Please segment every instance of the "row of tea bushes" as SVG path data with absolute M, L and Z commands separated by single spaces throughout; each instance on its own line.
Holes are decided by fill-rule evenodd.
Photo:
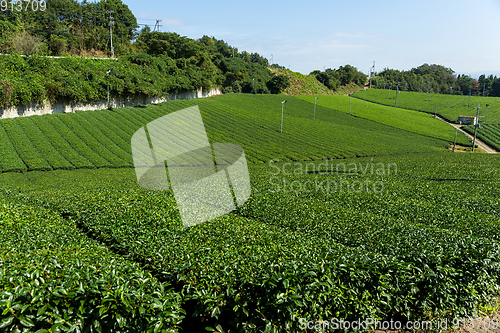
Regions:
M 71 223 L 62 218 L 55 212 L 35 206 L 14 202 L 2 195 L 0 199 L 0 330 L 11 332 L 24 332 L 28 330 L 32 332 L 128 332 L 132 331 L 151 332 L 177 332 L 184 315 L 179 294 L 174 291 L 169 283 L 159 281 L 136 264 L 112 253 L 104 246 L 87 238 Z

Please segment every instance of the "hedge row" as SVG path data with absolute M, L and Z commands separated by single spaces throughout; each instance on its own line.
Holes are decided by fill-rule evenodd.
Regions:
M 87 123 L 73 115 L 60 117 L 63 122 L 85 145 L 102 158 L 106 160 L 112 167 L 124 167 L 131 166 L 130 159 L 130 154 L 125 155 L 123 151 L 107 138 L 106 135 L 98 131 Z
M 36 125 L 32 117 L 23 117 L 18 119 L 19 124 L 22 128 L 31 142 L 37 150 L 38 152 L 43 154 L 43 159 L 44 157 L 53 169 L 74 169 L 75 167 L 59 153 L 40 129 Z
M 55 213 L 39 207 L 10 202 L 2 196 L 0 200 L 0 268 L 0 328 L 4 331 L 69 332 L 73 331 L 88 332 L 128 332 L 132 331 L 151 332 L 177 332 L 184 315 L 181 305 L 180 295 L 174 291 L 168 283 L 160 282 L 149 273 L 142 270 L 138 265 L 113 254 L 104 246 L 90 240 L 82 234 L 70 223 Z
M 73 103 L 82 103 L 105 100 L 107 96 L 107 87 L 109 86 L 111 96 L 123 97 L 138 96 L 160 97 L 172 93 L 176 93 L 184 91 L 194 91 L 203 86 L 210 87 L 210 78 L 214 76 L 213 71 L 199 67 L 196 61 L 192 59 L 180 59 L 176 61 L 166 56 L 152 56 L 145 54 L 131 54 L 123 57 L 118 60 L 100 59 L 92 59 L 72 57 L 55 59 L 36 56 L 22 57 L 16 54 L 10 55 L 0 55 L 0 81 L 4 89 L 4 93 L 0 94 L 0 105 L 9 106 L 28 105 L 33 102 L 40 103 L 47 101 L 68 100 Z
M 46 170 L 52 170 L 52 168 L 49 164 L 46 159 L 41 156 L 38 151 L 33 145 L 26 135 L 22 128 L 16 120 L 12 119 L 6 119 L 2 121 L 2 125 L 4 128 L 6 133 L 9 137 L 16 151 L 28 168 L 30 170 L 37 170 L 41 171 Z
M 199 332 L 208 326 L 218 330 L 240 329 L 247 332 L 299 332 L 300 318 L 345 319 L 406 317 L 411 320 L 466 316 L 490 299 L 500 288 L 500 256 L 498 218 L 500 187 L 495 187 L 500 171 L 495 165 L 495 156 L 444 154 L 417 154 L 405 156 L 339 160 L 335 162 L 370 164 L 398 163 L 398 174 L 364 175 L 360 172 L 279 174 L 290 182 L 302 183 L 320 177 L 319 181 L 383 181 L 386 189 L 379 193 L 345 191 L 277 191 L 270 180 L 275 170 L 267 165 L 251 166 L 252 198 L 236 212 L 184 230 L 172 192 L 153 192 L 139 189 L 132 169 L 60 171 L 57 176 L 68 179 L 65 187 L 17 186 L 27 202 L 62 212 L 74 223 L 86 229 L 89 236 L 102 242 L 162 279 L 176 285 L 190 305 L 184 328 Z M 52 182 L 50 172 L 34 177 L 42 183 Z M 277 165 L 290 171 L 294 165 Z M 492 188 L 487 192 L 483 191 L 486 184 Z
M 20 171 L 27 170 L 27 167 L 17 153 L 13 146 L 11 141 L 4 128 L 0 124 L 0 142 L 2 143 L 0 146 L 0 167 L 3 172 L 16 171 Z
M 64 114 L 54 114 L 53 116 L 48 118 L 49 121 L 53 127 L 57 130 L 60 135 L 64 137 L 76 152 L 88 160 L 96 167 L 110 167 L 113 165 L 89 147 L 86 142 L 82 141 L 75 133 L 81 129 L 77 128 L 69 127 L 65 124 L 66 118 Z
M 43 132 L 45 137 L 59 154 L 60 154 L 74 166 L 77 168 L 94 168 L 95 166 L 86 158 L 80 155 L 68 142 L 65 137 L 61 135 L 51 123 L 49 120 L 49 117 L 42 116 L 33 118 L 33 121 L 42 132 Z

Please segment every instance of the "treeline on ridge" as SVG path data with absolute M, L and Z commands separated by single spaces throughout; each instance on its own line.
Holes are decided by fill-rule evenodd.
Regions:
M 68 0 L 47 0 L 47 9 L 43 11 L 10 11 L 0 12 L 0 51 L 11 55 L 0 56 L 0 106 L 7 106 L 51 102 L 62 99 L 75 103 L 80 103 L 106 99 L 108 84 L 111 96 L 122 97 L 140 96 L 159 97 L 184 91 L 205 90 L 217 87 L 224 93 L 279 93 L 290 86 L 288 75 L 277 75 L 270 71 L 270 67 L 285 69 L 277 64 L 270 65 L 266 58 L 256 53 L 241 52 L 222 40 L 206 36 L 196 40 L 170 32 L 156 32 L 147 27 L 140 29 L 135 16 L 121 0 L 102 0 L 95 2 Z M 351 70 L 358 71 L 348 65 L 340 68 L 338 72 L 344 75 L 339 81 L 344 85 L 354 81 L 360 84 L 367 78 L 351 77 Z M 108 57 L 112 56 L 109 26 L 109 11 L 113 11 L 113 44 L 116 61 L 108 61 L 96 59 L 85 59 L 79 57 Z M 333 90 L 339 87 L 327 79 L 326 86 Z M 63 56 L 57 59 L 45 58 L 40 56 Z
M 403 71 L 392 69 L 385 69 L 372 78 L 372 87 L 382 89 L 387 89 L 389 88 L 402 90 L 419 92 L 447 94 L 467 95 L 468 94 L 490 96 L 500 96 L 500 79 L 492 75 L 488 76 L 484 74 L 477 80 L 467 75 L 458 75 L 450 68 L 435 64 L 428 65 L 427 63 L 407 71 Z

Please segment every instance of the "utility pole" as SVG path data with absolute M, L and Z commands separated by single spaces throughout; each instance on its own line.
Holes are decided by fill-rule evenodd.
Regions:
M 366 93 L 367 89 L 365 87 L 364 101 L 364 105 L 366 108 Z
M 399 91 L 399 82 L 397 86 L 396 98 L 395 102 L 395 106 L 397 109 L 397 102 Z
M 255 95 L 255 83 L 254 85 L 255 81 L 255 78 L 251 79 L 253 80 L 253 92 Z
M 283 113 L 284 103 L 288 102 L 285 100 L 283 101 L 282 102 L 282 106 L 281 121 L 281 129 L 280 133 L 282 133 L 283 125 Z
M 456 144 L 456 140 L 457 136 L 458 128 L 456 128 L 455 136 L 453 148 L 453 153 L 455 150 Z
M 389 90 L 388 98 L 390 98 L 390 94 L 392 85 L 392 82 L 389 87 L 389 88 L 388 92 Z
M 478 117 L 479 119 L 479 111 L 480 107 L 478 105 L 477 108 L 477 112 L 475 120 L 475 129 L 474 133 L 473 148 L 473 153 L 475 149 L 475 147 L 476 136 L 478 125 L 479 127 Z
M 373 65 L 370 69 L 370 90 L 372 87 L 372 76 L 374 76 L 375 70 L 375 62 L 374 60 Z
M 314 111 L 313 116 L 313 121 L 315 118 L 316 104 L 318 97 L 315 97 Z
M 157 18 L 155 26 L 153 30 L 153 32 L 156 31 L 157 27 L 158 28 L 158 32 L 160 32 L 160 27 L 162 26 L 158 23 L 162 22 L 161 18 L 159 21 Z
M 273 64 L 273 54 L 271 54 L 271 67 Z
M 111 48 L 112 58 L 114 58 L 114 49 L 112 41 L 112 32 L 113 18 L 111 14 L 115 12 L 112 10 L 108 10 L 110 11 L 106 11 L 106 13 L 109 13 L 109 17 L 110 35 L 110 42 Z

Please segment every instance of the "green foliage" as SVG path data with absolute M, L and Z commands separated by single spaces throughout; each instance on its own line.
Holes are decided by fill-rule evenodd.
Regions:
M 0 19 L 0 50 L 2 53 L 10 51 L 9 49 L 11 44 L 12 39 L 15 37 L 18 32 L 19 28 L 15 25 L 7 21 L 4 21 Z
M 320 95 L 316 96 L 296 96 L 313 104 L 315 97 L 318 97 L 317 101 L 317 105 L 323 106 L 349 114 L 350 112 L 353 116 L 367 119 L 375 122 L 402 129 L 427 136 L 444 140 L 452 144 L 454 140 L 455 129 L 449 125 L 439 120 L 435 119 L 432 115 L 416 111 L 391 107 L 369 102 L 365 103 L 359 98 L 351 98 L 348 96 L 326 96 Z M 464 134 L 460 132 L 457 137 L 457 143 L 466 146 L 471 145 L 471 141 Z M 364 91 L 356 95 L 364 98 Z M 372 91 L 368 90 L 367 96 L 372 96 Z
M 407 109 L 426 112 L 434 115 L 434 113 L 450 122 L 457 122 L 459 116 L 476 116 L 477 106 L 481 106 L 479 122 L 482 123 L 487 119 L 481 116 L 486 116 L 486 105 L 488 105 L 488 123 L 496 123 L 500 122 L 500 99 L 495 97 L 465 96 L 420 93 L 400 91 L 398 95 L 397 103 L 397 107 Z M 368 89 L 366 95 L 367 101 L 390 106 L 395 106 L 396 92 L 394 89 L 389 90 L 375 89 Z M 364 99 L 364 92 L 353 93 L 353 97 Z
M 367 76 L 363 73 L 359 71 L 354 67 L 350 65 L 346 65 L 344 66 L 340 66 L 339 69 L 334 69 L 328 68 L 323 72 L 316 70 L 310 73 L 310 75 L 314 75 L 318 81 L 322 83 L 331 90 L 336 90 L 343 86 L 347 86 L 351 84 L 354 84 L 360 87 L 364 86 L 366 82 Z
M 134 270 L 146 270 L 151 289 L 141 289 L 141 300 L 131 297 L 130 301 L 150 304 L 158 279 L 177 286 L 182 297 L 191 304 L 182 325 L 192 331 L 202 331 L 206 327 L 248 332 L 297 332 L 302 318 L 335 318 L 349 320 L 364 318 L 390 319 L 396 316 L 416 320 L 473 315 L 473 310 L 488 301 L 500 286 L 500 233 L 498 227 L 498 156 L 440 153 L 334 160 L 329 163 L 345 163 L 348 171 L 339 173 L 320 165 L 325 161 L 303 164 L 307 171 L 295 172 L 296 164 L 250 165 L 253 197 L 235 212 L 187 229 L 183 229 L 172 192 L 145 191 L 138 187 L 133 169 L 80 170 L 22 174 L 3 173 L 0 178 L 7 200 L 21 200 L 22 211 L 9 205 L 1 221 L 21 228 L 2 228 L 6 248 L 20 248 L 19 255 L 10 254 L 8 264 L 28 270 L 37 268 L 45 280 L 26 278 L 22 271 L 10 269 L 7 276 L 28 286 L 34 295 L 44 294 L 50 280 L 43 275 L 58 277 L 69 294 L 74 291 L 79 301 L 77 280 L 67 278 L 67 274 L 84 276 L 83 290 L 87 291 L 102 278 L 109 282 L 92 294 L 87 309 L 101 308 L 95 305 L 102 295 L 134 294 L 133 283 L 125 284 L 122 277 L 135 282 Z M 276 186 L 273 177 L 293 182 L 383 181 L 384 189 L 378 193 L 340 188 L 330 191 L 287 191 Z M 165 289 L 160 298 L 168 303 L 163 309 L 175 309 L 169 318 L 173 324 L 183 316 L 175 294 Z M 93 238 L 123 256 L 117 258 L 102 246 L 76 237 L 75 223 Z M 397 164 L 397 172 L 359 172 L 391 163 Z M 111 311 L 132 311 L 120 297 L 112 298 L 117 306 Z M 74 306 L 65 295 L 54 291 L 52 298 L 58 297 L 64 306 Z M 112 325 L 121 324 L 111 315 L 101 319 Z M 135 320 L 142 322 L 157 319 L 147 313 Z M 16 295 L 27 296 L 26 306 L 32 298 L 16 289 Z M 146 278 L 136 280 L 139 289 Z M 31 232 L 34 227 L 50 232 Z M 32 222 L 23 235 L 27 219 Z M 56 255 L 59 267 L 51 260 Z M 40 265 L 31 264 L 31 257 Z
M 402 71 L 390 69 L 385 69 L 376 76 L 371 85 L 380 89 L 390 88 L 391 84 L 394 90 L 399 82 L 399 90 L 409 91 L 445 94 L 466 95 L 470 93 L 473 95 L 488 96 L 500 96 L 500 79 L 493 75 L 487 76 L 483 74 L 477 80 L 467 75 L 456 75 L 452 69 L 440 65 L 432 64 L 433 65 L 424 64 L 408 71 Z
M 278 94 L 280 93 L 284 90 L 290 87 L 290 83 L 289 79 L 286 75 L 280 74 L 271 78 L 271 79 L 268 83 L 268 87 L 272 94 Z
M 256 53 L 238 52 L 233 57 L 229 50 L 234 51 L 225 42 L 206 37 L 198 41 L 172 33 L 152 32 L 148 29 L 143 29 L 137 38 L 134 48 L 139 53 L 128 53 L 115 61 L 103 59 L 75 58 L 50 59 L 37 56 L 23 57 L 16 54 L 0 56 L 0 81 L 2 85 L 0 104 L 4 106 L 16 106 L 59 101 L 75 103 L 101 102 L 106 99 L 108 86 L 111 96 L 124 98 L 137 97 L 161 97 L 182 92 L 220 88 L 225 92 L 269 94 L 268 84 L 273 74 L 268 68 L 267 60 Z M 50 49 L 55 53 L 66 53 L 68 39 L 62 35 L 51 35 L 46 38 Z M 71 12 L 63 12 L 64 15 L 54 16 L 56 21 L 79 23 Z M 60 1 L 71 3 L 73 7 L 79 5 L 68 0 Z M 58 8 L 51 15 L 62 12 Z
M 87 159 L 79 154 L 72 146 L 65 137 L 63 137 L 49 121 L 49 117 L 45 116 L 39 117 L 33 117 L 33 122 L 40 130 L 43 134 L 45 136 L 40 138 L 43 140 L 46 140 L 52 145 L 53 149 L 48 150 L 49 152 L 54 150 L 62 156 L 76 168 L 94 168 L 95 166 Z M 43 148 L 44 150 L 39 153 L 45 154 L 47 148 Z
M 19 123 L 13 119 L 6 119 L 0 123 L 5 130 L 5 132 L 10 139 L 12 143 L 14 148 L 29 170 L 53 170 L 49 164 L 42 154 L 40 154 L 36 148 L 26 135 Z
M 0 125 L 0 142 L 2 143 L 0 146 L 0 167 L 2 172 L 17 171 L 22 171 L 27 170 L 27 167 L 19 156 L 2 125 Z
M 194 105 L 199 105 L 210 142 L 233 142 L 242 146 L 249 162 L 252 197 L 235 212 L 187 229 L 183 228 L 172 192 L 157 192 L 140 189 L 133 168 L 64 170 L 0 174 L 0 300 L 7 310 L 0 317 L 1 327 L 72 330 L 153 331 L 161 326 L 172 333 L 180 326 L 193 332 L 208 328 L 252 332 L 299 332 L 300 318 L 383 319 L 400 316 L 413 320 L 468 315 L 500 288 L 500 238 L 498 214 L 497 157 L 466 154 L 425 154 L 421 152 L 442 150 L 450 141 L 442 133 L 447 125 L 421 113 L 368 104 L 365 108 L 359 100 L 352 103 L 355 117 L 348 115 L 349 97 L 320 96 L 313 120 L 313 97 L 287 97 L 283 134 L 279 128 L 282 96 L 231 94 L 210 99 L 182 100 L 143 107 L 0 120 L 2 167 L 7 172 L 11 157 L 26 158 L 13 147 L 27 146 L 33 156 L 46 157 L 52 168 L 58 153 L 75 168 L 130 165 L 130 138 L 137 129 L 160 116 Z M 383 183 L 381 191 L 349 189 L 350 184 Z M 375 171 L 381 166 L 396 165 L 394 171 Z M 327 157 L 332 165 L 342 164 L 340 169 L 323 166 Z M 29 143 L 35 135 L 46 144 Z M 378 154 L 392 156 L 345 159 Z
M 121 332 L 138 331 L 157 332 L 160 328 L 169 332 L 176 332 L 184 314 L 180 304 L 180 295 L 171 289 L 168 283 L 158 281 L 149 273 L 142 270 L 138 264 L 126 260 L 112 253 L 109 249 L 87 238 L 72 224 L 56 213 L 38 206 L 15 203 L 2 196 L 0 200 L 0 294 L 0 329 L 7 331 L 40 331 L 49 332 L 86 331 L 97 332 L 106 331 Z
M 199 56 L 202 51 L 200 45 L 193 40 L 184 36 L 181 36 L 175 33 L 161 32 L 150 32 L 148 27 L 141 31 L 136 42 L 138 48 L 143 50 L 146 53 L 150 55 L 166 55 L 173 59 L 189 58 Z
M 368 118 L 369 120 L 348 116 L 348 97 L 320 97 L 316 112 L 316 119 L 312 120 L 314 99 L 306 97 L 289 97 L 284 107 L 284 130 L 280 134 L 280 114 L 282 97 L 269 95 L 230 94 L 208 99 L 170 101 L 157 106 L 151 105 L 139 108 L 123 108 L 112 111 L 107 110 L 89 111 L 66 114 L 54 114 L 35 117 L 7 119 L 0 121 L 0 128 L 5 127 L 5 155 L 15 159 L 22 158 L 19 167 L 7 166 L 9 158 L 1 162 L 6 164 L 4 171 L 84 168 L 105 167 L 126 167 L 132 165 L 130 140 L 135 131 L 149 122 L 164 115 L 192 105 L 199 105 L 210 137 L 215 142 L 234 142 L 244 147 L 247 159 L 252 162 L 265 162 L 274 158 L 288 160 L 335 158 L 413 152 L 436 151 L 447 147 L 453 139 L 452 132 L 447 134 L 444 123 L 436 123 L 432 118 L 401 110 L 391 115 L 389 108 L 369 104 L 368 110 L 362 109 L 361 103 L 354 103 L 355 115 Z M 468 142 L 460 136 L 458 143 Z M 414 127 L 409 127 L 409 118 Z
M 109 22 L 109 14 L 105 12 L 113 10 L 113 44 L 116 54 L 120 55 L 128 52 L 132 49 L 131 42 L 135 35 L 138 27 L 136 19 L 128 7 L 119 0 L 103 0 L 96 2 L 80 2 L 73 0 L 47 0 L 47 9 L 43 11 L 39 10 L 35 11 L 31 10 L 13 13 L 6 18 L 11 22 L 21 25 L 31 34 L 30 38 L 35 38 L 41 40 L 45 43 L 45 50 L 51 55 L 58 56 L 70 54 L 77 55 L 104 53 L 111 56 Z
M 482 124 L 480 128 L 476 132 L 476 137 L 483 142 L 489 146 L 497 151 L 500 151 L 500 125 L 496 124 Z M 471 125 L 472 126 L 466 126 L 462 127 L 465 131 L 472 135 L 474 135 L 475 130 L 475 126 Z
M 166 56 L 155 57 L 145 54 L 132 54 L 117 61 L 77 58 L 50 59 L 38 57 L 0 56 L 0 80 L 2 87 L 0 98 L 0 104 L 7 106 L 27 105 L 33 102 L 42 103 L 47 99 L 52 102 L 59 100 L 68 101 L 72 103 L 82 103 L 94 101 L 101 101 L 107 98 L 107 85 L 109 84 L 111 96 L 126 98 L 133 96 L 154 96 L 159 97 L 172 93 L 187 91 L 193 91 L 206 86 L 210 87 L 210 81 L 213 76 L 211 67 L 201 71 L 196 63 L 182 59 L 174 60 Z M 106 73 L 111 69 L 111 74 Z

